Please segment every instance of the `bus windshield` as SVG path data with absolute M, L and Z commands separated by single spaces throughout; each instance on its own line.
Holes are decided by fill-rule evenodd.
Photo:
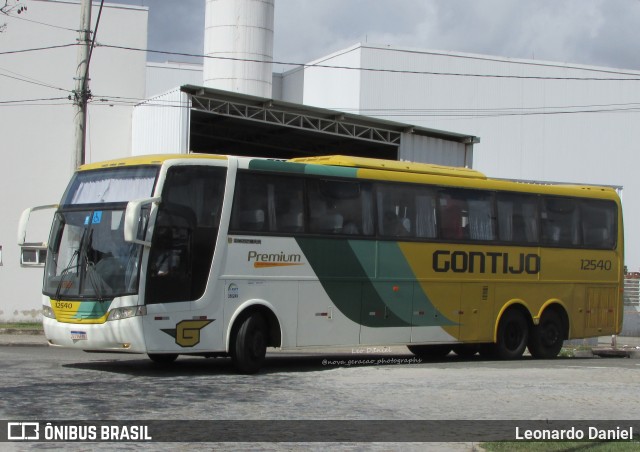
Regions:
M 76 174 L 63 198 L 61 209 L 56 213 L 50 239 L 45 270 L 44 293 L 57 300 L 91 299 L 96 300 L 107 300 L 119 296 L 135 294 L 138 290 L 139 269 L 142 250 L 142 245 L 124 242 L 124 215 L 128 201 L 151 196 L 158 169 L 154 167 L 135 168 L 124 168 L 80 172 Z

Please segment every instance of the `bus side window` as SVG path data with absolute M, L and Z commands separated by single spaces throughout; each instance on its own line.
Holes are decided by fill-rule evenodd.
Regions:
M 475 192 L 471 192 L 467 194 L 469 233 L 469 239 L 476 241 L 490 241 L 495 239 L 495 215 L 493 211 L 493 201 L 490 193 Z
M 231 220 L 231 230 L 239 232 L 287 233 L 304 231 L 303 181 L 299 178 L 281 175 L 240 172 L 237 177 Z
M 376 186 L 378 213 L 378 229 L 381 236 L 390 238 L 401 237 L 434 238 L 437 236 L 435 207 L 435 192 L 429 187 L 383 183 Z
M 412 227 L 414 220 L 413 203 L 408 200 L 412 197 L 413 191 L 411 187 L 406 186 L 404 187 L 393 184 L 379 184 L 377 188 L 378 218 L 378 226 L 380 235 L 392 238 L 399 237 L 411 237 L 413 228 Z
M 463 210 L 463 204 L 460 200 L 456 199 L 451 195 L 447 193 L 441 193 L 439 197 L 440 229 L 440 235 L 442 239 L 449 240 L 460 240 L 464 239 L 466 235 L 465 230 L 467 218 Z
M 374 234 L 373 203 L 371 184 L 348 180 L 321 180 L 313 179 L 308 181 L 309 227 L 309 233 L 331 234 L 361 235 L 370 236 Z
M 543 197 L 543 209 L 541 213 L 542 225 L 542 240 L 544 244 L 563 246 L 575 246 L 581 244 L 581 232 L 579 226 L 579 210 L 575 199 L 560 197 L 549 197 Z
M 493 211 L 493 199 L 491 193 L 476 190 L 452 189 L 445 189 L 440 192 L 439 201 L 441 238 L 452 240 L 490 241 L 495 239 L 495 215 Z
M 612 249 L 616 241 L 615 233 L 616 229 L 615 225 L 616 211 L 616 206 L 614 202 L 595 200 L 582 200 L 580 205 L 581 209 L 583 234 L 583 244 L 587 247 L 598 249 Z
M 517 243 L 536 244 L 538 240 L 538 198 L 535 196 L 512 193 L 498 193 L 496 196 L 497 202 L 498 222 L 499 240 L 509 242 Z

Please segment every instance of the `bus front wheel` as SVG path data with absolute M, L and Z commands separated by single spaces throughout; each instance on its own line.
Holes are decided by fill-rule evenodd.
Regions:
M 236 370 L 242 373 L 249 374 L 257 373 L 265 360 L 268 337 L 266 323 L 262 315 L 258 313 L 253 313 L 244 319 L 237 330 L 231 352 L 232 359 Z
M 529 329 L 527 320 L 521 311 L 517 309 L 509 309 L 503 315 L 498 326 L 497 341 L 494 347 L 495 358 L 508 360 L 520 358 L 527 346 L 529 335 Z
M 562 320 L 556 311 L 548 310 L 542 314 L 539 324 L 532 330 L 528 346 L 529 351 L 534 358 L 543 359 L 551 359 L 556 357 L 560 351 L 562 347 L 565 335 Z

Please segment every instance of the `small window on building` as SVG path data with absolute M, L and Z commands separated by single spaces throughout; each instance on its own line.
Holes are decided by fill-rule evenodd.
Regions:
M 22 246 L 21 249 L 21 257 L 20 262 L 22 267 L 43 267 L 45 263 L 46 259 L 47 252 L 46 247 L 42 246 Z

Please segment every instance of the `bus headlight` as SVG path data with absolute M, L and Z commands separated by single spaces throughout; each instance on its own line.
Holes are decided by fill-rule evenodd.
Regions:
M 55 319 L 55 314 L 53 310 L 50 306 L 44 305 L 43 304 L 42 310 L 43 316 L 48 318 Z
M 107 321 L 118 320 L 129 318 L 136 316 L 146 315 L 146 306 L 131 306 L 125 307 L 116 308 L 110 311 Z

